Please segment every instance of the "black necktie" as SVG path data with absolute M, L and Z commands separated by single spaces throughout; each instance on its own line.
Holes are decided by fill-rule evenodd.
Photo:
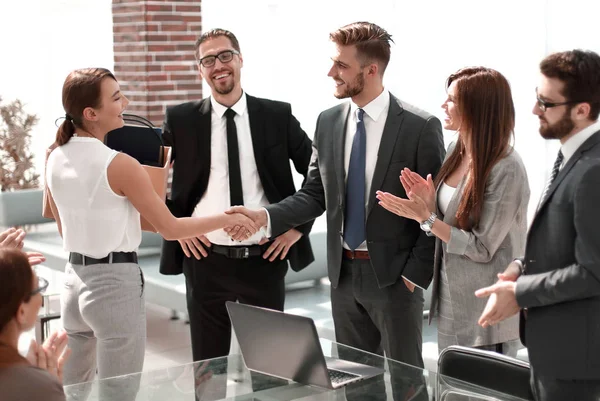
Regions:
M 227 109 L 225 115 L 227 120 L 226 124 L 227 136 L 228 161 L 230 196 L 230 206 L 243 205 L 243 195 L 241 175 L 239 156 L 239 150 L 236 125 L 234 121 L 235 111 L 231 109 Z
M 553 182 L 556 178 L 560 169 L 560 167 L 564 159 L 564 157 L 562 153 L 563 152 L 559 150 L 558 154 L 553 167 L 551 174 L 544 191 L 540 201 L 540 204 L 544 201 L 551 186 Z

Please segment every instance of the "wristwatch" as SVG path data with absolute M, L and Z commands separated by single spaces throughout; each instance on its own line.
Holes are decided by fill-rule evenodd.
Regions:
M 436 214 L 432 212 L 428 219 L 424 221 L 420 224 L 420 228 L 426 233 L 430 233 L 433 225 L 437 217 L 437 215 Z

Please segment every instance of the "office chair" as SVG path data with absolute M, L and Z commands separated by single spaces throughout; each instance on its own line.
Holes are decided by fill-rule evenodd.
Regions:
M 450 346 L 442 351 L 438 360 L 438 373 L 437 400 L 442 401 L 451 399 L 464 399 L 478 397 L 483 400 L 488 399 L 498 399 L 494 397 L 486 397 L 478 396 L 472 392 L 470 397 L 468 386 L 460 382 L 466 382 L 510 396 L 525 400 L 534 400 L 530 386 L 530 372 L 529 363 L 494 352 L 459 346 Z

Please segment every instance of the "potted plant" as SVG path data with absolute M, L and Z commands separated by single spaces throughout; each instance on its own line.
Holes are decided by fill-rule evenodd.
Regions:
M 42 199 L 43 192 L 39 187 L 40 176 L 35 170 L 33 154 L 30 150 L 31 138 L 31 131 L 38 121 L 38 117 L 25 111 L 23 103 L 19 100 L 15 100 L 9 103 L 3 103 L 0 97 L 0 226 L 6 227 L 27 225 L 47 221 L 41 217 Z

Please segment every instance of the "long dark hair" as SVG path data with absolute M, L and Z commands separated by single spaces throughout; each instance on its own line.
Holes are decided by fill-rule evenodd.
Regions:
M 2 332 L 7 324 L 15 317 L 21 304 L 30 300 L 33 284 L 34 275 L 26 255 L 18 249 L 6 248 L 0 248 L 0 332 Z
M 73 135 L 76 128 L 83 128 L 83 112 L 85 108 L 90 107 L 96 108 L 100 106 L 101 102 L 101 83 L 104 78 L 109 77 L 116 81 L 115 77 L 109 70 L 102 68 L 89 68 L 72 71 L 67 77 L 63 85 L 62 94 L 62 101 L 65 112 L 65 119 L 58 129 L 56 136 L 56 145 L 61 146 L 67 143 Z
M 470 67 L 459 70 L 447 79 L 447 88 L 456 81 L 456 102 L 461 118 L 461 127 L 459 137 L 453 152 L 443 164 L 435 180 L 436 187 L 460 165 L 466 153 L 465 135 L 467 136 L 470 149 L 471 163 L 467 171 L 467 179 L 456 216 L 459 229 L 470 229 L 478 225 L 482 211 L 486 182 L 493 167 L 498 161 L 507 156 L 511 149 L 511 139 L 514 138 L 515 112 L 509 83 L 503 75 L 493 69 L 482 67 Z

